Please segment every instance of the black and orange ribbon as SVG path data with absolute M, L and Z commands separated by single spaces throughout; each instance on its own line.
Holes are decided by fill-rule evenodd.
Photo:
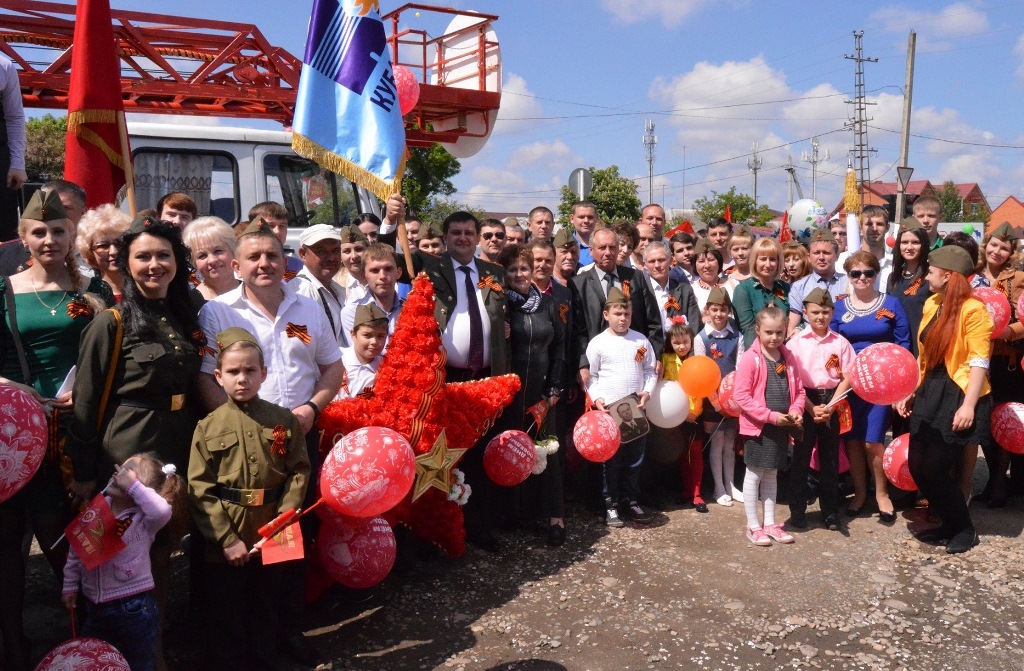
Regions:
M 631 299 L 630 280 L 622 280 L 622 292 L 627 299 Z
M 776 373 L 781 376 L 785 375 L 786 371 L 786 362 L 781 361 L 775 364 L 775 369 Z
M 886 317 L 894 319 L 896 317 L 895 313 L 883 307 L 878 309 L 875 316 L 876 320 L 881 320 Z
M 495 280 L 493 276 L 488 275 L 484 275 L 477 284 L 478 288 L 488 288 L 493 291 L 500 294 L 504 294 L 504 288 Z
M 903 291 L 904 295 L 909 296 L 916 295 L 918 289 L 922 286 L 923 282 L 922 278 L 919 277 Z
M 842 377 L 841 365 L 839 355 L 834 353 L 833 352 L 827 360 L 825 365 L 826 371 L 834 372 L 836 377 Z
M 286 444 L 288 437 L 288 430 L 282 425 L 276 425 L 273 430 L 273 435 L 274 439 L 271 449 L 272 454 L 282 455 L 282 456 L 287 454 Z
M 68 302 L 66 309 L 67 315 L 73 319 L 82 316 L 91 316 L 93 312 L 89 304 L 84 301 L 78 301 L 77 300 Z
M 292 337 L 300 339 L 306 345 L 310 344 L 312 338 L 311 338 L 305 325 L 296 325 L 290 322 L 286 326 L 286 334 L 288 337 Z
M 130 528 L 133 520 L 133 516 L 129 515 L 128 517 L 121 519 L 116 519 L 115 521 L 116 535 L 119 537 L 123 537 L 124 533 Z
M 647 352 L 647 348 L 645 346 L 641 346 L 637 351 L 635 357 L 635 362 L 638 363 L 642 362 Z
M 670 309 L 681 310 L 681 306 L 680 305 L 674 296 L 670 296 L 663 307 L 666 311 Z
M 773 296 L 781 300 L 786 300 L 787 296 L 786 297 L 786 293 L 783 289 L 779 288 L 773 292 Z
M 192 333 L 192 340 L 199 345 L 198 349 L 200 356 L 204 356 L 208 355 L 216 357 L 217 353 L 213 348 L 208 345 L 208 340 L 204 331 L 198 329 Z
M 567 319 L 570 309 L 569 305 L 564 303 L 559 305 L 559 316 L 563 324 L 567 324 Z
M 724 353 L 718 345 L 717 343 L 712 343 L 710 348 L 711 354 L 712 359 L 718 359 L 723 357 Z
M 287 282 L 293 279 L 297 276 L 297 271 L 291 270 L 286 270 L 283 277 L 283 281 Z

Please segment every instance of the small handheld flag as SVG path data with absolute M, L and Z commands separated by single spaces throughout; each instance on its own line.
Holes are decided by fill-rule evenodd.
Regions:
M 93 570 L 115 556 L 127 546 L 120 536 L 117 521 L 105 497 L 100 493 L 95 496 L 82 513 L 66 527 L 65 533 L 71 548 L 76 552 L 86 569 Z

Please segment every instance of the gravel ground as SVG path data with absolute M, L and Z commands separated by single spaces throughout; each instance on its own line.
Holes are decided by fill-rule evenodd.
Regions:
M 745 539 L 742 506 L 713 508 L 704 516 L 685 506 L 660 513 L 652 525 L 609 530 L 591 513 L 571 507 L 568 542 L 560 549 L 546 547 L 543 536 L 522 532 L 502 535 L 504 553 L 493 556 L 472 548 L 460 560 L 416 560 L 396 571 L 361 604 L 342 599 L 313 613 L 308 637 L 340 669 L 395 670 L 447 668 L 470 670 L 769 669 L 791 668 L 916 670 L 939 669 L 1024 669 L 1024 546 L 1021 542 L 1024 501 L 1016 497 L 1005 509 L 991 510 L 976 502 L 971 508 L 982 544 L 965 555 L 953 556 L 912 539 L 908 530 L 923 527 L 921 510 L 904 511 L 895 527 L 883 526 L 873 517 L 856 518 L 840 533 L 822 530 L 815 505 L 809 513 L 810 529 L 797 532 L 795 545 L 754 548 Z M 33 554 L 27 617 L 38 657 L 69 633 L 47 567 Z M 168 657 L 174 669 L 196 669 L 195 645 L 185 625 L 186 559 L 175 561 L 175 598 L 169 613 Z

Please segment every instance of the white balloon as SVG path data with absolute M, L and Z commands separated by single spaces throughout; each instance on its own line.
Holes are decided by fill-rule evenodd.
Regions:
M 674 381 L 661 380 L 656 385 L 645 409 L 648 421 L 661 428 L 670 428 L 678 426 L 685 421 L 689 413 L 689 399 L 679 384 Z
M 788 212 L 788 225 L 794 235 L 802 241 L 806 241 L 814 230 L 828 227 L 827 212 L 821 204 L 811 199 L 801 199 L 794 203 Z

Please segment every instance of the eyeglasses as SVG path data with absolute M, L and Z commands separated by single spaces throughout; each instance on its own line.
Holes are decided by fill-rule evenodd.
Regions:
M 92 249 L 95 251 L 105 251 L 118 246 L 118 243 L 115 241 L 102 241 L 93 244 Z
M 481 236 L 483 240 L 489 240 L 493 238 L 500 240 L 504 240 L 507 235 L 503 232 L 484 232 Z
M 848 274 L 850 278 L 856 280 L 862 277 L 869 279 L 873 279 L 877 274 L 875 270 L 871 269 L 867 269 L 865 270 L 851 270 Z

